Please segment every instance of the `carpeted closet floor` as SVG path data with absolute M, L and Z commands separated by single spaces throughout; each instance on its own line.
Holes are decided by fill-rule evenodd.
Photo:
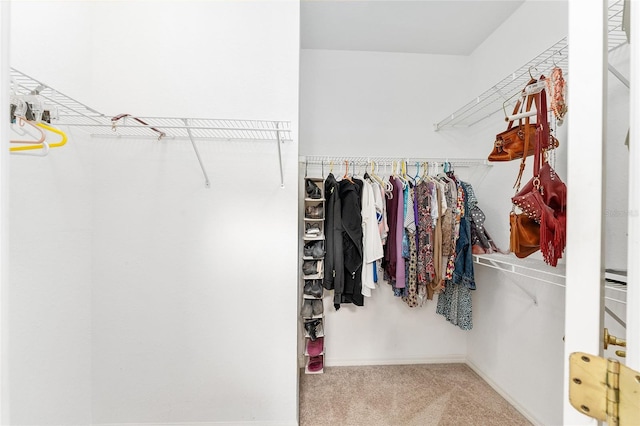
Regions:
M 329 425 L 333 426 L 382 425 L 386 426 L 425 425 L 505 425 L 512 426 L 532 424 L 465 364 L 420 364 L 408 365 L 342 367 L 325 367 L 324 374 L 312 375 L 301 374 L 300 395 L 300 426 L 316 426 Z

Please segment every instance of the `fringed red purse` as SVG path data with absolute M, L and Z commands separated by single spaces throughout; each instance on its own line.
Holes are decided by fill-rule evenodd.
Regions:
M 562 256 L 566 243 L 566 210 L 567 188 L 555 171 L 546 160 L 542 147 L 549 146 L 550 133 L 547 118 L 546 95 L 544 89 L 536 95 L 537 121 L 533 177 L 525 185 L 512 199 L 513 204 L 522 210 L 523 213 L 540 224 L 540 248 L 545 262 L 555 267 Z M 515 185 L 519 187 L 521 174 L 520 174 Z M 524 168 L 524 157 L 521 167 L 521 173 Z

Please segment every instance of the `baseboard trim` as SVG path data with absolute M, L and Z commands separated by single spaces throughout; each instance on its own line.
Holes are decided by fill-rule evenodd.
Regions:
M 506 400 L 518 411 L 528 420 L 534 425 L 539 426 L 543 426 L 545 425 L 541 422 L 531 413 L 519 403 L 516 401 L 505 391 L 491 379 L 476 365 L 470 360 L 466 359 L 465 363 L 488 384 L 499 394 Z
M 364 366 L 387 365 L 398 365 L 421 364 L 436 364 L 459 363 L 466 363 L 467 361 L 465 355 L 449 355 L 449 356 L 433 358 L 417 358 L 395 359 L 326 359 L 324 364 L 328 367 L 349 366 Z

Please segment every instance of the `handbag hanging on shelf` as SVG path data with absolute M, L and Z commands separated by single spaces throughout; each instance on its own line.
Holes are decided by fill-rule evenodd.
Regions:
M 515 120 L 509 121 L 506 130 L 496 135 L 493 149 L 488 157 L 488 161 L 509 161 L 524 158 L 535 154 L 535 144 L 529 144 L 527 149 L 525 149 L 525 140 L 527 136 L 531 138 L 535 137 L 536 128 L 536 124 L 530 122 L 530 117 L 518 118 L 518 125 L 514 127 Z M 524 95 L 526 88 L 523 92 L 522 98 L 517 101 L 512 115 L 516 115 L 517 113 L 530 112 L 535 98 L 534 94 Z M 543 150 L 556 148 L 559 144 L 557 139 L 553 138 L 548 141 L 554 145 L 550 148 L 548 144 L 543 146 Z M 528 86 L 537 82 L 534 78 L 527 83 Z
M 540 225 L 527 215 L 523 213 L 518 214 L 513 211 L 510 214 L 510 251 L 514 253 L 518 258 L 524 258 L 534 253 L 540 249 Z
M 522 210 L 522 214 L 539 225 L 539 234 L 540 248 L 545 262 L 555 267 L 559 258 L 561 258 L 566 244 L 566 202 L 567 190 L 565 185 L 555 171 L 546 160 L 543 150 L 543 146 L 549 146 L 550 135 L 547 117 L 546 95 L 543 89 L 536 97 L 537 111 L 537 127 L 535 137 L 535 148 L 533 177 L 519 190 L 521 176 L 524 169 L 524 157 L 520 169 L 520 173 L 516 182 L 516 194 L 512 199 L 513 204 Z M 530 143 L 528 137 L 525 146 Z

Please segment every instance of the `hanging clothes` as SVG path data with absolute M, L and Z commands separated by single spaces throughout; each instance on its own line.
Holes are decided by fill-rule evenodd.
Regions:
M 418 234 L 417 273 L 417 278 L 418 294 L 421 299 L 429 298 L 428 285 L 435 273 L 434 265 L 432 240 L 433 236 L 433 221 L 431 215 L 431 198 L 433 182 L 424 180 L 416 186 L 416 193 L 418 213 L 417 230 Z
M 389 181 L 392 186 L 392 192 L 386 199 L 387 221 L 389 230 L 386 244 L 384 247 L 384 259 L 383 266 L 386 280 L 390 285 L 394 286 L 396 281 L 397 259 L 397 244 L 401 244 L 401 240 L 397 243 L 397 234 L 396 232 L 398 220 L 398 203 L 401 202 L 402 194 L 402 185 L 394 178 L 390 178 Z
M 326 290 L 334 290 L 334 305 L 340 303 L 341 299 L 341 295 L 344 289 L 344 263 L 342 233 L 343 233 L 342 216 L 342 208 L 339 193 L 339 185 L 334 175 L 330 172 L 325 181 L 325 197 L 326 201 L 325 216 L 325 243 L 326 251 L 324 261 L 325 273 L 324 271 L 323 285 Z
M 373 183 L 368 179 L 364 178 L 363 183 L 361 201 L 362 207 L 361 211 L 362 221 L 363 264 L 362 273 L 362 294 L 367 297 L 371 297 L 371 290 L 376 288 L 374 276 L 375 268 L 375 261 L 381 259 L 384 255 L 376 206 L 375 191 Z
M 407 267 L 407 273 L 406 294 L 402 299 L 410 307 L 415 307 L 420 306 L 417 287 L 417 247 L 416 232 L 415 197 L 415 187 L 411 187 L 408 191 L 407 203 L 405 207 L 405 217 L 404 224 L 407 237 L 408 248 Z
M 397 219 L 395 228 L 396 238 L 396 250 L 395 254 L 396 260 L 396 279 L 394 284 L 394 288 L 399 289 L 404 289 L 406 285 L 406 281 L 405 260 L 403 254 L 403 245 L 402 243 L 405 235 L 404 226 L 404 186 L 402 182 L 399 178 L 395 178 L 394 183 L 398 188 L 399 196 L 397 208 Z
M 363 252 L 362 241 L 363 237 L 361 207 L 360 195 L 363 185 L 363 181 L 356 179 L 343 179 L 338 183 L 339 187 L 339 192 L 342 209 L 342 220 L 343 230 L 342 237 L 344 261 L 344 288 L 340 298 L 340 303 L 334 303 L 335 308 L 339 309 L 341 303 L 352 303 L 358 306 L 364 306 L 364 298 L 362 294 L 362 278 Z
M 451 272 L 451 278 L 446 281 L 444 292 L 439 295 L 437 305 L 436 312 L 444 316 L 448 321 L 464 330 L 472 330 L 472 309 L 471 290 L 475 289 L 475 285 L 471 247 L 471 232 L 470 228 L 468 196 L 466 189 L 471 187 L 467 184 L 460 182 L 458 186 L 459 232 L 456 242 L 454 266 Z
M 428 285 L 428 296 L 430 293 L 432 299 L 434 293 L 440 293 L 443 289 L 443 266 L 441 261 L 443 249 L 443 233 L 442 229 L 443 219 L 447 206 L 444 193 L 445 189 L 445 184 L 441 181 L 434 179 L 435 193 L 436 202 L 433 206 L 433 212 L 432 216 L 433 222 L 433 254 L 434 274 Z

